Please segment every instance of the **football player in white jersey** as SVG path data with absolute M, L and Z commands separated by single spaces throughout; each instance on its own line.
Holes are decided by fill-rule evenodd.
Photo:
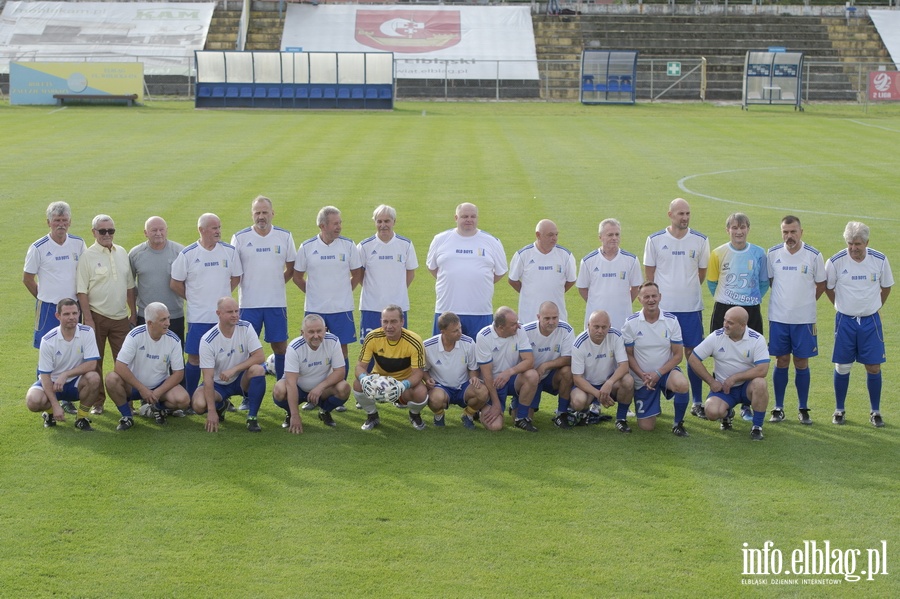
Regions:
M 572 388 L 571 356 L 574 339 L 573 329 L 568 323 L 560 320 L 558 306 L 553 301 L 545 301 L 540 305 L 536 320 L 527 324 L 523 327 L 531 343 L 535 369 L 539 378 L 539 383 L 533 399 L 529 405 L 522 405 L 522 402 L 513 402 L 517 410 L 517 417 L 532 418 L 534 412 L 538 407 L 543 392 L 558 396 L 557 415 L 563 415 L 553 421 L 562 428 L 568 428 L 568 405 Z
M 508 281 L 511 287 L 519 293 L 518 313 L 524 315 L 537 314 L 543 301 L 552 301 L 558 306 L 560 320 L 568 322 L 565 294 L 576 282 L 576 265 L 574 255 L 567 249 L 557 243 L 559 234 L 557 226 L 553 221 L 545 219 L 537 223 L 535 233 L 535 241 L 519 250 L 512 258 L 508 275 Z

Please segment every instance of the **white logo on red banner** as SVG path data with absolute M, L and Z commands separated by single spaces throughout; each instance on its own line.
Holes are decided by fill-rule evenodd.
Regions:
M 459 11 L 449 10 L 383 11 L 358 9 L 356 13 L 356 27 L 355 38 L 359 43 L 379 50 L 404 53 L 424 53 L 448 48 L 458 44 L 461 38 L 460 16 Z
M 900 100 L 900 74 L 896 71 L 875 71 L 869 73 L 869 100 Z

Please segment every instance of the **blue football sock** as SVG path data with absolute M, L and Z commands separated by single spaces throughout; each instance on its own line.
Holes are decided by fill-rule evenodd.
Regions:
M 286 399 L 284 400 L 275 400 L 273 397 L 273 401 L 276 406 L 282 409 L 287 412 L 289 412 L 289 405 Z
M 688 368 L 688 378 L 690 386 L 692 400 L 694 404 L 702 404 L 702 390 L 703 380 L 690 368 Z
M 530 406 L 524 404 L 520 401 L 516 401 L 515 416 L 516 420 L 528 418 Z
M 190 397 L 192 398 L 197 388 L 198 388 L 201 376 L 201 370 L 199 365 L 194 365 L 189 362 L 185 364 L 185 373 L 184 377 L 185 387 Z
M 755 427 L 763 427 L 764 420 L 766 413 L 765 411 L 758 411 L 754 410 L 753 413 L 752 425 Z
M 875 374 L 867 373 L 867 386 L 869 394 L 871 409 L 874 413 L 880 411 L 880 403 L 882 388 L 882 377 L 881 372 Z
M 326 400 L 322 406 L 325 412 L 330 412 L 346 403 L 346 400 L 341 400 L 335 396 L 331 394 Z M 320 400 L 320 406 L 322 403 Z
M 123 417 L 132 417 L 133 414 L 130 402 L 126 400 L 121 406 L 116 406 L 119 411 Z
M 249 379 L 247 397 L 249 405 L 248 418 L 253 419 L 257 417 L 266 389 L 266 385 L 265 376 L 256 376 Z
M 274 356 L 274 361 L 276 380 L 281 380 L 284 374 L 285 356 L 284 354 L 279 354 L 275 353 Z
M 569 411 L 570 405 L 570 400 L 561 398 L 558 399 L 558 406 L 557 411 L 560 413 L 565 413 Z
M 674 423 L 679 423 L 683 421 L 685 416 L 690 399 L 688 393 L 676 393 L 673 398 L 674 404 Z
M 630 404 L 621 403 L 617 403 L 616 420 L 626 420 L 630 405 Z
M 808 409 L 808 402 L 810 386 L 810 372 L 809 368 L 804 369 L 795 369 L 795 384 L 798 395 L 798 405 L 799 409 Z
M 836 402 L 836 411 L 844 411 L 846 398 L 849 386 L 850 374 L 839 374 L 836 370 L 834 373 L 834 386 Z
M 789 377 L 788 367 L 781 368 L 779 367 L 775 367 L 773 375 L 773 384 L 775 399 L 775 409 L 783 409 L 785 396 Z

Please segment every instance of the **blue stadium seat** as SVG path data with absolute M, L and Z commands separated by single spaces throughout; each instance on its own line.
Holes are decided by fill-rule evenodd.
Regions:
M 228 98 L 237 98 L 239 93 L 238 87 L 234 86 L 229 86 L 226 91 L 225 97 Z
M 614 75 L 610 75 L 607 79 L 607 83 L 608 85 L 607 90 L 610 92 L 616 92 L 620 91 L 619 84 L 619 77 Z
M 267 97 L 272 98 L 279 98 L 281 95 L 281 91 L 279 87 L 268 87 Z
M 197 97 L 203 98 L 207 98 L 212 97 L 213 90 L 212 86 L 206 85 L 200 85 L 197 90 Z
M 324 89 L 324 94 L 323 94 L 325 99 L 335 99 L 336 97 L 336 92 L 335 88 L 329 87 L 328 87 Z
M 337 95 L 338 99 L 349 99 L 350 97 L 350 89 L 346 88 L 339 88 L 338 91 Z
M 311 99 L 321 99 L 323 96 L 323 92 L 322 88 L 316 87 L 310 88 L 309 97 Z
M 632 77 L 626 75 L 620 77 L 620 87 L 621 91 L 626 92 L 631 92 L 633 89 Z
M 217 86 L 212 88 L 212 97 L 217 98 L 224 98 L 226 94 L 224 86 Z
M 594 91 L 594 75 L 582 75 L 582 91 Z
M 266 87 L 258 86 L 254 89 L 253 96 L 254 99 L 267 98 L 266 91 Z
M 385 87 L 380 89 L 378 95 L 379 99 L 385 99 L 390 100 L 392 97 L 392 91 L 390 87 Z
M 364 94 L 365 92 L 363 88 L 357 87 L 356 88 L 352 88 L 351 93 L 351 97 L 354 99 L 362 99 L 364 98 Z
M 377 99 L 378 95 L 378 91 L 377 88 L 373 87 L 367 87 L 365 91 L 365 99 Z
M 310 89 L 305 86 L 301 86 L 296 89 L 296 98 L 301 99 L 307 99 L 310 94 Z

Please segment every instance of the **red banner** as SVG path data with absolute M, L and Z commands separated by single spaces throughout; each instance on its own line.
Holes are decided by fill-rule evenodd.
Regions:
M 460 13 L 456 10 L 381 11 L 377 10 L 358 9 L 356 15 L 356 27 L 355 38 L 357 42 L 379 50 L 406 53 L 432 52 L 457 45 L 461 38 Z
M 900 101 L 900 72 L 894 71 L 874 71 L 869 73 L 869 84 L 868 86 L 869 100 L 874 101 Z

